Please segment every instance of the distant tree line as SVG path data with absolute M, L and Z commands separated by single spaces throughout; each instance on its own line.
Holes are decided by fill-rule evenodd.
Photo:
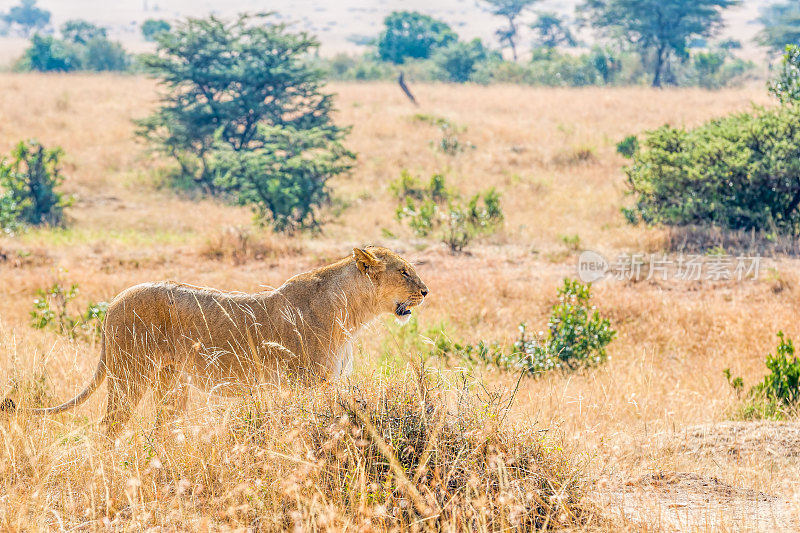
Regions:
M 372 40 L 369 52 L 358 56 L 342 55 L 316 61 L 331 79 L 352 80 L 392 79 L 402 69 L 410 78 L 420 81 L 436 81 L 490 83 L 495 82 L 558 86 L 617 85 L 638 84 L 719 87 L 739 82 L 751 75 L 755 64 L 736 57 L 737 41 L 716 39 L 722 29 L 724 11 L 742 0 L 582 0 L 573 18 L 533 8 L 542 0 L 480 0 L 480 5 L 499 22 L 495 34 L 500 48 L 495 48 L 479 39 L 465 41 L 445 22 L 415 11 L 396 11 L 386 16 L 381 33 Z M 0 30 L 32 37 L 31 46 L 18 66 L 22 69 L 67 71 L 74 70 L 123 70 L 139 65 L 118 43 L 108 40 L 105 29 L 77 19 L 61 26 L 59 39 L 50 24 L 50 13 L 36 5 L 36 0 L 22 0 L 0 16 Z M 759 20 L 763 27 L 757 41 L 777 53 L 789 44 L 800 44 L 800 3 L 784 0 L 763 7 Z M 142 37 L 150 42 L 171 29 L 170 22 L 150 18 L 141 24 Z M 591 47 L 576 36 L 590 31 L 595 35 Z
M 57 31 L 50 25 L 51 13 L 38 7 L 35 0 L 21 0 L 20 4 L 12 7 L 5 13 L 0 13 L 0 34 L 14 33 L 31 38 L 30 45 L 15 66 L 19 70 L 52 71 L 62 72 L 77 71 L 120 71 L 129 70 L 135 63 L 134 57 L 126 52 L 120 43 L 109 39 L 107 29 L 85 20 L 75 19 L 64 22 Z M 148 41 L 154 41 L 160 33 L 168 32 L 172 26 L 164 20 L 148 19 L 141 24 L 142 37 Z
M 24 53 L 16 67 L 21 70 L 51 71 L 66 72 L 79 70 L 100 71 L 124 71 L 132 64 L 129 55 L 118 42 L 109 40 L 105 29 L 83 20 L 70 20 L 61 25 L 59 37 L 37 33 L 32 36 L 29 48 Z
M 557 86 L 617 85 L 639 84 L 720 87 L 742 80 L 754 69 L 754 64 L 735 57 L 735 50 L 742 45 L 736 41 L 713 41 L 723 25 L 723 10 L 736 4 L 738 0 L 584 0 L 573 20 L 553 12 L 540 11 L 528 13 L 538 0 L 482 0 L 487 11 L 503 21 L 496 33 L 501 49 L 494 49 L 479 39 L 463 42 L 447 23 L 417 12 L 399 11 L 386 16 L 383 30 L 374 41 L 374 48 L 361 56 L 338 55 L 322 62 L 333 79 L 354 80 L 390 79 L 400 70 L 416 80 L 484 83 L 499 82 Z M 594 31 L 597 37 L 594 45 L 588 46 L 576 37 L 579 27 Z M 524 35 L 530 35 L 530 45 L 524 58 L 522 52 Z M 510 51 L 510 57 L 502 55 L 504 50 Z
M 665 85 L 700 86 L 714 88 L 742 81 L 754 68 L 754 63 L 735 57 L 740 41 L 715 39 L 723 27 L 723 11 L 739 4 L 739 0 L 582 0 L 573 19 L 551 12 L 531 10 L 539 0 L 481 0 L 487 11 L 502 20 L 496 34 L 501 49 L 493 49 L 481 40 L 462 41 L 447 23 L 417 12 L 397 11 L 386 17 L 383 30 L 373 42 L 375 48 L 360 56 L 339 55 L 323 61 L 331 78 L 349 80 L 390 79 L 400 70 L 420 81 L 471 81 L 479 83 L 506 82 L 563 86 L 649 84 L 658 87 Z M 792 0 L 771 4 L 762 9 L 759 21 L 763 26 L 757 42 L 781 53 L 787 44 L 800 44 L 800 4 Z M 581 43 L 576 36 L 580 28 L 592 31 L 596 38 L 592 46 Z M 523 58 L 524 35 L 530 35 L 530 44 Z M 503 57 L 504 49 L 511 53 Z

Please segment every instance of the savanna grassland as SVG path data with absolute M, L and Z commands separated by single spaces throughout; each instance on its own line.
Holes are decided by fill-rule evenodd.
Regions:
M 165 163 L 135 140 L 133 119 L 147 115 L 158 99 L 153 81 L 135 76 L 0 75 L 0 151 L 6 154 L 19 139 L 32 138 L 65 149 L 64 190 L 74 196 L 66 229 L 39 229 L 0 240 L 0 381 L 8 391 L 15 384 L 30 402 L 54 403 L 74 396 L 95 368 L 99 349 L 93 339 L 71 341 L 53 331 L 32 329 L 29 316 L 37 289 L 78 283 L 77 308 L 110 298 L 135 282 L 168 279 L 244 292 L 277 286 L 290 276 L 348 254 L 354 245 L 383 244 L 412 259 L 431 293 L 415 316 L 420 331 L 443 325 L 450 336 L 467 341 L 514 341 L 519 323 L 543 330 L 561 279 L 575 275 L 578 250 L 592 249 L 611 257 L 623 252 L 659 253 L 666 250 L 666 231 L 627 225 L 619 210 L 626 202 L 623 160 L 614 145 L 627 135 L 669 124 L 692 126 L 725 114 L 771 103 L 763 86 L 727 90 L 616 88 L 568 89 L 426 85 L 413 87 L 421 106 L 415 109 L 393 84 L 337 84 L 337 123 L 353 126 L 347 145 L 359 155 L 353 172 L 332 182 L 334 198 L 321 233 L 284 236 L 253 226 L 249 210 L 177 192 L 164 185 Z M 794 529 L 800 504 L 800 440 L 796 422 L 730 422 L 739 400 L 721 372 L 727 367 L 751 385 L 765 375 L 764 357 L 775 348 L 777 330 L 799 338 L 800 264 L 791 257 L 765 259 L 758 281 L 605 281 L 594 286 L 594 302 L 610 319 L 619 336 L 608 346 L 610 361 L 596 369 L 531 379 L 478 366 L 469 368 L 473 388 L 513 399 L 492 448 L 501 455 L 515 446 L 515 437 L 544 439 L 546 449 L 563 454 L 582 482 L 581 504 L 590 518 L 573 519 L 557 509 L 551 521 L 532 525 L 641 530 Z M 42 420 L 21 416 L 0 422 L 0 530 L 139 528 L 161 526 L 168 530 L 271 529 L 386 529 L 401 523 L 425 530 L 427 522 L 386 522 L 365 500 L 352 503 L 361 510 L 349 517 L 312 471 L 318 459 L 305 426 L 315 422 L 288 416 L 318 403 L 335 411 L 321 389 L 306 403 L 291 389 L 254 407 L 195 393 L 189 415 L 165 436 L 151 433 L 152 407 L 141 406 L 129 432 L 110 448 L 97 425 L 104 403 L 102 392 L 74 411 Z M 468 195 L 492 186 L 500 192 L 505 221 L 502 230 L 471 245 L 466 254 L 452 255 L 434 239 L 418 239 L 393 216 L 397 203 L 388 186 L 404 169 L 425 179 L 438 172 Z M 369 399 L 393 394 L 393 388 L 414 388 L 415 342 L 389 318 L 373 325 L 358 344 L 354 378 Z M 442 117 L 460 126 L 465 150 L 451 156 L 434 149 L 442 131 L 414 117 L 417 112 Z M 441 389 L 458 389 L 458 363 L 429 362 L 443 371 Z M 240 429 L 249 407 L 266 416 L 256 439 Z M 462 516 L 454 511 L 452 529 L 482 512 L 477 495 Z M 259 497 L 259 488 L 273 483 L 285 488 L 284 500 Z M 479 424 L 466 438 L 497 428 Z M 505 527 L 486 518 L 478 522 L 487 528 Z M 504 505 L 501 496 L 487 507 Z

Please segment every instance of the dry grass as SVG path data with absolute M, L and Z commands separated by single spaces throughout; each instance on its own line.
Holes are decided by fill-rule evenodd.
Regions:
M 355 171 L 333 183 L 339 201 L 321 235 L 286 237 L 249 230 L 254 237 L 244 240 L 224 228 L 249 226 L 250 212 L 209 200 L 193 201 L 159 187 L 155 176 L 162 164 L 133 140 L 131 118 L 144 116 L 155 101 L 154 83 L 138 77 L 0 75 L 0 153 L 21 138 L 32 137 L 66 148 L 66 189 L 77 197 L 68 230 L 38 230 L 0 243 L 0 379 L 31 383 L 45 375 L 43 394 L 64 400 L 80 389 L 96 363 L 97 349 L 27 325 L 34 292 L 58 279 L 81 284 L 78 309 L 141 281 L 168 279 L 250 292 L 345 254 L 353 244 L 386 244 L 412 258 L 432 293 L 418 315 L 422 329 L 445 322 L 451 334 L 468 341 L 513 339 L 519 321 L 541 330 L 562 277 L 574 275 L 576 254 L 561 237 L 578 235 L 581 245 L 612 257 L 621 252 L 649 252 L 674 247 L 674 234 L 626 225 L 618 210 L 627 201 L 615 143 L 626 135 L 668 123 L 689 125 L 768 101 L 763 87 L 730 90 L 554 89 L 428 85 L 414 88 L 422 108 L 413 109 L 393 84 L 336 85 L 340 122 L 355 125 L 348 144 L 360 155 Z M 627 484 L 661 472 L 690 473 L 740 490 L 768 494 L 791 510 L 799 501 L 800 462 L 795 457 L 781 458 L 780 467 L 770 457 L 696 454 L 681 443 L 687 428 L 724 422 L 737 400 L 720 371 L 728 366 L 749 385 L 764 375 L 763 357 L 774 348 L 778 329 L 799 338 L 796 259 L 766 260 L 759 282 L 605 282 L 595 287 L 595 303 L 611 317 L 620 336 L 609 346 L 610 362 L 598 369 L 575 375 L 522 381 L 503 427 L 524 436 L 536 431 L 564 435 L 571 463 L 584 464 L 588 492 L 576 509 L 589 509 L 595 499 L 613 516 L 623 509 L 631 521 L 597 528 L 673 527 L 671 503 L 633 511 L 613 503 Z M 132 435 L 117 448 L 107 449 L 95 432 L 102 400 L 98 394 L 86 407 L 44 422 L 20 420 L 18 426 L 3 423 L 0 450 L 0 527 L 34 529 L 69 524 L 98 529 L 106 516 L 124 530 L 152 524 L 186 529 L 245 527 L 258 515 L 264 528 L 283 527 L 286 516 L 268 507 L 253 506 L 257 478 L 271 489 L 304 464 L 268 454 L 272 450 L 296 459 L 306 452 L 282 447 L 294 442 L 312 449 L 311 432 L 301 431 L 295 440 L 278 438 L 298 400 L 290 395 L 258 403 L 221 403 L 201 395 L 192 402 L 193 414 L 174 428 L 176 438 L 150 437 L 151 410 L 142 407 Z M 425 178 L 440 171 L 467 195 L 494 185 L 501 193 L 506 219 L 505 229 L 472 247 L 470 255 L 452 256 L 433 241 L 419 241 L 393 217 L 395 202 L 388 187 L 404 167 Z M 359 529 L 369 515 L 355 510 L 354 494 L 365 495 L 366 476 L 350 496 L 313 488 L 340 481 L 308 466 L 298 490 L 333 528 Z M 368 386 L 393 356 L 396 331 L 379 322 L 366 334 L 356 354 L 356 379 L 376 410 L 389 388 Z M 467 128 L 459 137 L 476 147 L 452 157 L 435 150 L 428 143 L 440 139 L 440 129 L 413 119 L 417 111 L 443 117 Z M 732 509 L 748 510 L 750 502 L 735 499 L 720 507 L 692 508 L 686 527 L 702 530 L 740 527 L 723 516 Z M 513 390 L 517 377 L 479 368 L 470 370 L 492 389 Z M 259 408 L 264 426 L 241 430 L 242 409 Z M 793 527 L 783 510 L 768 506 L 758 513 L 775 513 L 774 527 Z M 301 527 L 324 528 L 312 515 L 292 506 Z M 295 416 L 300 424 L 314 424 L 321 409 Z M 320 403 L 341 413 L 330 395 L 318 391 Z M 383 530 L 398 523 L 375 518 L 370 527 Z M 389 382 L 402 388 L 412 383 L 400 376 Z M 348 460 L 368 460 L 353 450 Z M 642 487 L 657 500 L 661 492 Z M 539 442 L 526 436 L 519 444 Z
M 0 428 L 5 453 L 0 458 L 4 499 L 0 505 L 0 526 L 3 530 L 113 528 L 133 531 L 154 526 L 183 530 L 250 528 L 262 531 L 309 530 L 396 530 L 410 526 L 415 529 L 487 530 L 595 526 L 604 523 L 581 496 L 588 484 L 558 443 L 529 428 L 513 434 L 499 428 L 508 400 L 500 394 L 477 395 L 465 380 L 453 386 L 442 373 L 416 373 L 393 378 L 378 377 L 355 384 L 310 389 L 266 387 L 237 402 L 220 405 L 211 398 L 170 427 L 155 430 L 139 422 L 112 445 L 95 432 L 83 416 L 67 416 L 68 423 L 46 423 L 17 416 Z

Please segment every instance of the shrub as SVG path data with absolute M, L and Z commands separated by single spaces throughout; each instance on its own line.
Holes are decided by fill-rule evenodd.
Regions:
M 616 145 L 616 152 L 623 156 L 627 158 L 631 158 L 635 155 L 639 148 L 638 138 L 634 135 L 630 135 L 625 138 Z
M 416 200 L 422 200 L 428 197 L 438 203 L 446 200 L 451 196 L 447 189 L 445 176 L 442 174 L 434 174 L 427 185 L 423 185 L 420 180 L 405 169 L 403 169 L 399 178 L 395 181 L 391 183 L 389 187 L 396 198 L 405 201 L 409 198 Z
M 400 178 L 390 187 L 401 202 L 395 214 L 399 220 L 405 220 L 418 237 L 426 237 L 437 231 L 441 241 L 454 253 L 462 251 L 476 236 L 493 232 L 502 222 L 504 217 L 500 205 L 500 196 L 493 188 L 473 196 L 465 203 L 458 194 L 448 189 L 443 175 L 434 175 L 427 187 L 422 187 L 418 180 L 404 171 Z
M 499 203 L 500 199 L 499 195 L 493 187 L 481 195 L 480 193 L 471 197 L 466 204 L 458 200 L 450 201 L 444 214 L 446 219 L 443 225 L 442 241 L 447 245 L 451 252 L 461 252 L 476 236 L 493 232 L 502 221 L 504 217 Z
M 120 43 L 111 41 L 105 38 L 92 38 L 87 42 L 83 51 L 84 54 L 83 65 L 84 70 L 101 71 L 125 71 L 130 65 L 130 59 Z
M 363 382 L 335 393 L 323 387 L 304 395 L 262 394 L 231 412 L 228 438 L 246 450 L 238 467 L 243 479 L 276 479 L 279 483 L 265 483 L 258 488 L 258 501 L 269 502 L 257 520 L 262 528 L 281 531 L 299 523 L 299 516 L 318 516 L 322 508 L 328 510 L 327 526 L 339 530 L 352 523 L 369 524 L 368 530 L 414 529 L 420 522 L 433 531 L 447 529 L 447 524 L 460 523 L 465 530 L 497 531 L 505 529 L 527 531 L 586 527 L 593 514 L 583 499 L 587 487 L 583 473 L 571 463 L 562 447 L 532 428 L 518 427 L 512 431 L 502 425 L 509 403 L 507 395 L 488 391 L 480 385 L 449 383 L 443 375 L 422 368 L 404 380 L 380 379 L 381 386 Z M 304 450 L 302 462 L 298 460 L 290 450 Z
M 523 326 L 520 339 L 515 345 L 515 350 L 529 357 L 523 360 L 529 372 L 534 372 L 556 368 L 568 370 L 598 365 L 607 359 L 606 347 L 617 333 L 610 327 L 610 320 L 602 317 L 594 306 L 590 305 L 591 293 L 591 284 L 583 284 L 576 280 L 565 279 L 563 287 L 558 290 L 558 302 L 553 306 L 548 324 L 549 331 L 542 348 L 530 349 L 529 342 L 525 340 L 525 332 Z
M 577 56 L 567 53 L 563 53 L 553 49 L 540 49 L 533 50 L 529 69 L 528 82 L 536 85 L 557 86 L 577 86 L 602 85 L 604 81 L 601 73 L 597 68 L 593 57 L 587 53 Z
M 337 80 L 356 81 L 387 80 L 397 76 L 396 68 L 391 63 L 383 62 L 370 53 L 357 56 L 340 53 L 328 59 L 319 58 L 320 68 L 325 70 L 327 79 Z
M 710 89 L 715 89 L 728 86 L 739 85 L 751 76 L 756 66 L 752 61 L 742 59 L 734 55 L 733 50 L 742 46 L 739 42 L 731 40 L 708 44 L 705 39 L 698 39 L 696 44 L 692 44 L 698 48 L 686 50 L 685 56 L 680 58 L 673 58 L 669 60 L 669 67 L 665 72 L 667 76 L 664 81 L 677 86 L 703 87 Z
M 63 221 L 63 208 L 70 204 L 57 189 L 63 182 L 59 164 L 62 152 L 59 148 L 47 149 L 35 141 L 19 142 L 11 155 L 12 161 L 0 160 L 0 222 L 5 230 L 12 231 L 19 226 L 30 225 L 36 226 L 45 224 L 53 226 L 61 225 Z
M 786 107 L 775 110 L 757 110 L 753 113 L 743 113 L 712 121 L 694 130 L 687 130 L 664 126 L 648 134 L 642 145 L 634 152 L 632 163 L 626 170 L 630 192 L 635 196 L 635 204 L 624 212 L 629 221 L 673 225 L 708 224 L 735 230 L 777 230 L 795 235 L 800 231 L 800 216 L 797 209 L 800 202 L 800 109 Z
M 788 45 L 782 60 L 780 70 L 775 78 L 770 84 L 769 90 L 780 102 L 784 104 L 800 102 L 800 46 L 794 45 Z
M 444 80 L 449 81 L 463 83 L 471 80 L 474 73 L 478 65 L 489 57 L 489 52 L 478 37 L 468 42 L 456 42 L 452 43 L 446 47 L 438 49 L 433 55 L 432 59 L 435 65 L 442 71 Z
M 564 285 L 558 291 L 558 301 L 552 308 L 548 326 L 548 333 L 544 336 L 528 336 L 526 323 L 519 324 L 519 339 L 509 348 L 504 348 L 498 344 L 481 341 L 476 345 L 454 343 L 443 336 L 437 346 L 438 353 L 445 356 L 453 354 L 474 363 L 485 364 L 511 371 L 519 371 L 535 376 L 550 370 L 573 371 L 602 364 L 607 358 L 606 348 L 616 335 L 616 331 L 612 329 L 609 319 L 602 317 L 597 309 L 590 304 L 591 294 L 591 284 L 585 285 L 576 280 L 564 279 Z
M 58 72 L 66 72 L 80 69 L 82 65 L 79 47 L 69 42 L 57 39 L 52 36 L 46 36 L 37 34 L 32 37 L 30 45 L 25 51 L 18 65 L 19 70 L 31 70 L 47 72 L 53 71 Z
M 174 183 L 190 182 L 210 193 L 228 193 L 243 203 L 253 203 L 257 213 L 277 228 L 288 230 L 317 225 L 316 210 L 329 198 L 326 183 L 329 178 L 348 169 L 353 155 L 340 144 L 348 129 L 335 126 L 332 120 L 333 96 L 322 91 L 322 71 L 309 65 L 306 57 L 318 44 L 305 33 L 289 33 L 284 25 L 271 22 L 269 15 L 242 15 L 231 23 L 216 18 L 190 19 L 158 37 L 158 52 L 143 59 L 144 64 L 167 88 L 160 108 L 151 116 L 139 122 L 139 133 L 159 151 L 175 159 L 181 170 Z
M 49 289 L 39 289 L 30 315 L 32 328 L 41 329 L 50 328 L 73 339 L 80 337 L 99 337 L 108 306 L 107 302 L 90 303 L 82 314 L 76 315 L 69 314 L 69 303 L 78 296 L 78 284 L 72 284 L 68 289 L 55 282 Z
M 762 393 L 767 397 L 775 400 L 783 404 L 790 405 L 796 404 L 800 396 L 800 362 L 795 355 L 792 339 L 786 339 L 783 332 L 779 331 L 777 335 L 780 340 L 775 355 L 768 355 L 765 363 L 771 373 L 766 376 L 762 382 L 753 388 L 753 393 Z
M 422 113 L 418 113 L 413 116 L 413 120 L 438 127 L 441 133 L 441 137 L 437 140 L 431 142 L 432 147 L 450 156 L 455 156 L 468 149 L 473 149 L 476 147 L 471 143 L 462 141 L 459 135 L 466 131 L 466 127 L 457 124 L 443 117 Z
M 777 335 L 779 340 L 775 355 L 768 354 L 765 363 L 770 373 L 763 378 L 762 382 L 753 386 L 748 393 L 745 402 L 737 408 L 737 417 L 745 419 L 766 418 L 782 418 L 787 411 L 796 408 L 800 395 L 800 361 L 796 355 L 792 340 L 785 337 L 783 332 L 779 331 Z M 740 395 L 744 387 L 744 383 L 741 377 L 732 377 L 729 369 L 725 369 L 723 372 L 732 388 Z
M 319 225 L 317 209 L 329 199 L 328 180 L 350 168 L 350 158 L 355 157 L 337 142 L 332 142 L 329 134 L 322 129 L 305 130 L 288 127 L 262 127 L 257 134 L 265 140 L 259 148 L 246 151 L 237 151 L 226 144 L 221 145 L 212 164 L 216 174 L 215 184 L 232 193 L 240 204 L 253 206 L 258 221 L 271 224 L 277 231 L 291 231 L 304 227 L 315 227 Z M 273 133 L 265 133 L 268 128 Z
M 380 58 L 385 61 L 390 61 L 394 63 L 402 63 L 408 58 L 428 58 L 435 49 L 447 46 L 457 40 L 457 36 L 447 24 L 432 17 L 417 12 L 401 11 L 396 11 L 387 16 L 384 20 L 384 29 L 378 38 L 377 51 Z
M 463 130 L 445 122 L 440 128 L 441 132 L 441 136 L 438 141 L 432 142 L 433 146 L 438 150 L 449 156 L 455 156 L 464 151 L 476 147 L 470 143 L 462 141 L 458 134 Z
M 141 24 L 141 32 L 145 41 L 154 42 L 161 33 L 170 32 L 171 26 L 166 20 L 148 19 Z
M 626 170 L 630 191 L 636 198 L 632 208 L 622 209 L 629 222 L 661 223 L 674 226 L 711 225 L 730 230 L 749 230 L 779 232 L 794 236 L 800 232 L 800 158 L 800 106 L 785 106 L 773 110 L 756 109 L 751 113 L 742 113 L 711 121 L 693 130 L 674 128 L 667 125 L 649 133 L 642 147 L 638 143 L 623 147 L 634 162 Z M 783 103 L 791 103 L 797 95 L 800 50 L 789 47 L 784 58 L 782 71 L 769 90 Z

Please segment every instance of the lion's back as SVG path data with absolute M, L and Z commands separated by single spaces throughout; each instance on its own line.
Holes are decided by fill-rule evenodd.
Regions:
M 164 341 L 172 341 L 184 337 L 226 337 L 231 328 L 240 330 L 257 311 L 255 301 L 250 295 L 223 291 L 168 281 L 137 284 L 123 291 L 110 303 L 106 318 L 106 329 L 115 329 L 118 335 L 120 331 L 130 334 L 137 330 Z

